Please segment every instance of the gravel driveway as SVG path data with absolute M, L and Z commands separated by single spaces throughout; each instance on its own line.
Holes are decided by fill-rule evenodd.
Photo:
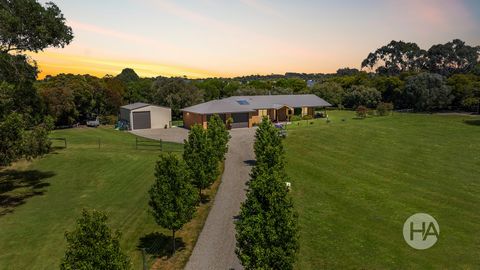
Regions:
M 214 203 L 207 218 L 206 222 L 187 264 L 185 269 L 200 270 L 243 269 L 235 253 L 235 247 L 236 243 L 235 238 L 234 217 L 238 215 L 241 203 L 245 200 L 246 187 L 252 162 L 254 160 L 253 145 L 255 128 L 242 128 L 229 131 L 232 137 L 229 143 L 229 149 L 226 156 L 225 167 L 220 186 L 215 198 Z

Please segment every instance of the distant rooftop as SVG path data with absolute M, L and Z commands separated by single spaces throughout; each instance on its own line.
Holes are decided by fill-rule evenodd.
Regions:
M 234 96 L 218 100 L 214 100 L 203 103 L 182 109 L 182 111 L 203 114 L 227 113 L 246 112 L 251 112 L 260 109 L 278 109 L 284 106 L 287 106 L 292 108 L 309 107 L 328 107 L 332 105 L 315 95 L 311 94 L 305 94 L 303 95 L 270 95 L 248 96 Z

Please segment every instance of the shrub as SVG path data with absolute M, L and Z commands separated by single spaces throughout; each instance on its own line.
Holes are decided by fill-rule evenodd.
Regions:
M 300 116 L 296 115 L 290 115 L 289 117 L 289 121 L 293 122 L 302 120 L 302 118 Z
M 356 112 L 357 117 L 362 118 L 366 118 L 368 111 L 368 109 L 364 106 L 361 105 L 357 107 Z
M 384 103 L 382 102 L 378 104 L 376 109 L 377 113 L 381 116 L 384 116 L 390 114 L 393 109 L 393 104 L 391 103 Z
M 117 116 L 113 115 L 103 115 L 99 117 L 99 120 L 100 124 L 105 125 L 114 125 L 116 124 L 118 119 Z
M 301 118 L 304 120 L 310 120 L 314 118 L 310 115 L 305 115 Z
M 233 122 L 233 118 L 231 117 L 229 117 L 226 121 L 226 125 L 227 129 L 231 129 L 232 127 Z

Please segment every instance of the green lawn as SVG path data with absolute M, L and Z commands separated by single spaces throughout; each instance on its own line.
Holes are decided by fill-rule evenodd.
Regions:
M 82 208 L 93 208 L 104 211 L 108 214 L 111 227 L 122 231 L 122 246 L 131 258 L 135 269 L 141 269 L 141 255 L 137 248 L 141 238 L 147 235 L 154 236 L 143 239 L 143 243 L 154 243 L 162 245 L 169 239 L 155 232 L 165 233 L 156 225 L 147 211 L 147 192 L 153 181 L 153 172 L 154 164 L 160 152 L 157 145 L 151 146 L 144 146 L 139 150 L 135 150 L 135 137 L 129 133 L 116 131 L 110 128 L 78 128 L 52 132 L 52 137 L 67 137 L 68 149 L 56 149 L 54 153 L 30 163 L 21 162 L 8 170 L 0 171 L 0 256 L 0 269 L 57 269 L 65 248 L 64 231 L 73 229 Z M 168 143 L 163 144 L 164 151 L 181 151 L 183 145 Z M 157 248 L 156 252 L 163 256 L 162 251 Z M 54 145 L 63 145 L 60 141 Z M 100 137 L 100 149 L 98 143 Z
M 299 215 L 301 245 L 296 268 L 301 269 L 479 269 L 480 259 L 480 117 L 410 114 L 397 114 L 385 117 L 372 117 L 362 120 L 355 120 L 353 112 L 331 111 L 330 116 L 331 121 L 328 125 L 325 120 L 315 120 L 314 124 L 289 126 L 289 133 L 285 142 L 288 162 L 287 170 L 292 179 L 292 192 Z M 405 243 L 402 233 L 403 224 L 408 217 L 417 212 L 429 213 L 438 221 L 440 228 L 440 239 L 432 248 L 421 251 L 415 250 Z

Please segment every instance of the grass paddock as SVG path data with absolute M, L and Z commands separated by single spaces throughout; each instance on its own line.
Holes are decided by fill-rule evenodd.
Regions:
M 148 211 L 148 191 L 154 180 L 154 166 L 160 152 L 158 144 L 144 145 L 138 150 L 135 149 L 135 136 L 126 132 L 115 131 L 111 128 L 78 128 L 53 131 L 51 137 L 68 139 L 66 150 L 63 141 L 53 141 L 54 152 L 31 162 L 22 161 L 9 168 L 0 171 L 0 269 L 57 269 L 65 251 L 66 243 L 63 232 L 73 230 L 82 208 L 93 208 L 107 213 L 110 227 L 122 231 L 121 246 L 131 259 L 134 269 L 142 269 L 142 258 L 140 248 L 145 247 L 149 264 L 159 269 L 178 269 L 184 265 L 191 252 L 208 213 L 211 202 L 200 206 L 197 214 L 193 221 L 187 224 L 184 230 L 177 233 L 177 245 L 181 249 L 171 258 L 171 233 L 157 226 Z M 180 144 L 163 142 L 163 150 L 180 153 L 184 147 Z M 212 189 L 205 191 L 213 197 L 218 182 Z M 157 259 L 163 263 L 156 263 Z
M 391 116 L 356 119 L 354 112 L 342 111 L 329 111 L 329 124 L 323 119 L 313 120 L 313 124 L 294 124 L 288 127 L 288 136 L 285 142 L 287 157 L 287 171 L 291 177 L 295 208 L 299 211 L 300 235 L 300 248 L 296 269 L 476 269 L 480 264 L 480 210 L 480 117 L 415 114 L 395 114 Z M 407 245 L 403 238 L 402 231 L 405 220 L 411 215 L 420 212 L 430 213 L 438 222 L 440 227 L 440 238 L 434 246 L 426 250 L 416 250 Z

